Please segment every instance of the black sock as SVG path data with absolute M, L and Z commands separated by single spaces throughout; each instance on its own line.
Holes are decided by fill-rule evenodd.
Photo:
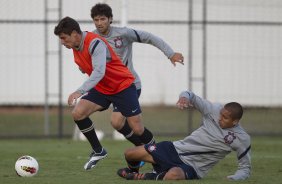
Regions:
M 88 116 L 87 118 L 86 118 L 82 120 L 75 121 L 75 122 L 81 131 L 85 136 L 87 138 L 93 149 L 96 153 L 100 153 L 102 151 L 102 147 L 99 140 L 97 136 L 94 127 L 94 125 Z
M 143 144 L 150 144 L 155 143 L 155 141 L 152 133 L 145 127 L 143 134 L 139 136 L 139 137 Z
M 138 174 L 140 166 L 140 161 L 127 161 L 126 159 L 128 167 L 132 172 L 137 172 Z
M 130 127 L 127 120 L 126 119 L 124 126 L 119 130 L 117 131 L 122 134 L 125 138 L 136 146 L 142 145 L 142 143 L 139 137 L 140 136 L 138 136 L 135 134 L 134 133 Z

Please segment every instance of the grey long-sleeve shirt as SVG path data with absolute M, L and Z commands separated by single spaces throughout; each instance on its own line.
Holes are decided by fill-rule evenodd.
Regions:
M 245 179 L 249 177 L 251 172 L 250 137 L 242 127 L 238 123 L 235 127 L 224 129 L 222 129 L 219 125 L 220 110 L 223 108 L 223 105 L 210 102 L 197 96 L 193 92 L 185 91 L 180 94 L 181 97 L 186 97 L 190 102 L 202 115 L 202 119 L 201 126 L 190 135 L 182 140 L 177 141 L 173 142 L 174 145 L 178 153 L 180 158 L 183 162 L 193 166 L 199 177 L 201 178 L 205 176 L 211 168 L 232 151 L 235 151 L 237 154 L 238 164 L 238 168 L 234 175 L 228 176 L 228 178 L 235 180 L 241 180 Z
M 140 78 L 137 73 L 134 69 L 132 58 L 132 46 L 134 42 L 144 43 L 153 45 L 159 49 L 169 58 L 173 56 L 174 52 L 170 46 L 160 38 L 150 33 L 144 31 L 136 30 L 125 27 L 117 27 L 111 26 L 108 35 L 103 35 L 98 32 L 98 30 L 94 30 L 93 32 L 102 36 L 106 39 L 111 46 L 115 52 L 134 75 L 135 79 L 134 83 L 135 83 L 137 89 L 141 89 L 141 82 Z

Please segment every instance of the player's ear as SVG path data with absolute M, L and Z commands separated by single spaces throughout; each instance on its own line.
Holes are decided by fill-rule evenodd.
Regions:
M 113 18 L 114 17 L 109 17 L 109 21 L 111 25 L 112 24 Z
M 75 30 L 73 30 L 70 35 L 70 36 L 74 36 L 78 34 L 77 33 Z
M 72 35 L 75 37 L 79 37 L 77 36 L 80 35 L 76 30 L 73 30 L 71 34 Z
M 234 126 L 239 123 L 239 120 L 235 119 L 237 120 L 233 120 L 233 126 Z

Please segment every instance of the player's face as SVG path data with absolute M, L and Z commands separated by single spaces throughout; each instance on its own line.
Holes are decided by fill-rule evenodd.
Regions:
M 109 33 L 110 29 L 110 25 L 112 21 L 112 18 L 111 17 L 109 18 L 103 15 L 102 16 L 98 15 L 99 16 L 95 16 L 93 20 L 94 24 L 95 24 L 96 28 L 99 32 L 100 34 L 107 35 Z
M 72 35 L 64 34 L 66 33 L 61 33 L 59 36 L 61 44 L 65 46 L 65 47 L 69 49 L 74 48 L 78 46 L 77 43 L 76 32 L 73 31 L 71 34 Z
M 220 115 L 219 124 L 222 129 L 229 128 L 233 127 L 237 122 L 237 121 L 232 119 L 231 114 L 232 113 L 224 108 L 220 111 Z

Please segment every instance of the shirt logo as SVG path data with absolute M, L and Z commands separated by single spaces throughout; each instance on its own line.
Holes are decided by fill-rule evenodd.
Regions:
M 123 42 L 122 37 L 117 37 L 114 39 L 115 47 L 117 48 L 121 48 L 123 46 Z
M 236 137 L 234 133 L 233 132 L 229 132 L 227 133 L 229 134 L 224 137 L 225 143 L 230 144 L 236 139 Z
M 148 147 L 148 151 L 151 152 L 155 151 L 156 149 L 156 145 L 154 144 L 155 145 L 151 145 Z

